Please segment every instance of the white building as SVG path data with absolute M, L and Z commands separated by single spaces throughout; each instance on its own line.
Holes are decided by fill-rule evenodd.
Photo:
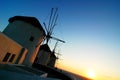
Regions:
M 47 65 L 51 67 L 55 67 L 56 60 L 58 59 L 55 54 L 55 52 L 51 52 L 50 59 Z
M 6 36 L 10 37 L 11 39 L 15 41 L 19 44 L 23 46 L 23 47 L 28 49 L 28 52 L 24 61 L 23 62 L 24 65 L 31 66 L 33 63 L 40 47 L 41 42 L 42 42 L 45 35 L 45 33 L 41 25 L 38 20 L 34 17 L 17 16 L 16 16 L 14 17 L 13 17 L 9 19 L 9 23 L 8 25 L 3 32 Z
M 46 67 L 50 59 L 51 51 L 48 45 L 46 44 L 43 45 L 41 45 L 40 49 L 36 58 L 35 63 L 43 65 L 46 65 Z
M 23 48 L 22 46 L 11 39 L 2 33 L 0 31 L 0 63 L 4 64 L 9 63 L 9 64 L 13 64 L 17 63 L 18 64 L 22 64 L 24 60 L 27 53 L 27 49 Z

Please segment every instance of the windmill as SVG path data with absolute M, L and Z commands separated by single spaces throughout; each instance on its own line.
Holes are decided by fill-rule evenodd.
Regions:
M 52 8 L 51 11 L 50 18 L 47 26 L 45 22 L 43 23 L 45 30 L 46 34 L 44 39 L 44 43 L 46 40 L 46 43 L 42 45 L 41 46 L 38 54 L 36 58 L 36 61 L 35 62 L 39 63 L 37 64 L 47 65 L 55 64 L 55 62 L 57 58 L 55 55 L 55 49 L 57 45 L 58 41 L 61 42 L 65 43 L 66 42 L 62 40 L 52 36 L 54 27 L 56 26 L 56 22 L 58 17 L 58 12 L 57 14 L 58 8 Z M 53 39 L 57 41 L 53 50 L 54 51 L 51 51 L 49 45 L 48 47 L 48 42 L 49 44 L 50 39 Z M 52 56 L 53 58 L 53 55 L 55 59 L 53 60 Z M 52 59 L 52 64 L 51 62 Z M 54 65 L 51 66 L 53 67 Z
M 58 44 L 58 40 L 55 44 L 53 51 L 52 50 L 53 55 L 55 55 L 54 59 L 55 57 L 54 61 L 53 59 L 54 63 L 55 68 L 56 67 L 58 66 L 55 66 L 56 65 L 58 65 L 58 60 L 63 60 L 61 59 L 60 58 L 61 55 L 59 49 L 57 53 L 56 51 L 56 48 Z
M 58 53 L 60 52 L 56 53 L 56 48 L 58 44 L 58 40 L 55 44 L 54 48 L 51 53 L 49 63 L 48 61 L 48 66 L 53 67 L 55 66 L 55 62 L 56 64 L 59 58 L 59 55 L 62 55 Z

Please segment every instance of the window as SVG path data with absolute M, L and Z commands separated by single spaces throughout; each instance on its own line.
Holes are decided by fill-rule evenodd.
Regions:
M 29 40 L 32 41 L 34 40 L 34 37 L 32 35 Z
M 9 58 L 11 54 L 9 53 L 7 53 L 4 58 L 3 61 L 4 62 L 6 62 Z
M 15 56 L 15 54 L 13 54 L 10 59 L 9 62 L 12 62 L 14 60 Z

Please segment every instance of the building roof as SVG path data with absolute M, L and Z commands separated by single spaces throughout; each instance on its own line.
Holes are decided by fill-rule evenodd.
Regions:
M 48 44 L 43 44 L 42 46 L 41 44 L 40 50 L 45 50 L 43 51 L 51 52 L 50 47 L 49 48 Z
M 45 35 L 45 32 L 43 28 L 37 18 L 33 17 L 23 16 L 15 16 L 10 18 L 9 19 L 9 23 L 11 23 L 18 20 L 21 21 L 23 21 L 31 24 L 35 27 L 36 27 L 44 32 Z

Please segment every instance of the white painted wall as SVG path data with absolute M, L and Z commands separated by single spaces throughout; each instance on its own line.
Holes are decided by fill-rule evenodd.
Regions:
M 42 41 L 44 37 L 44 32 L 38 28 L 29 23 L 25 23 L 27 22 L 16 20 L 18 21 L 15 21 L 11 23 L 8 24 L 8 25 L 3 32 L 5 35 L 9 36 L 9 37 L 17 42 L 24 47 L 28 49 L 28 53 L 23 63 L 25 65 L 31 66 L 33 63 L 40 47 L 41 46 L 37 44 L 41 44 Z M 32 41 L 29 40 L 31 36 L 34 37 L 34 40 Z
M 0 31 L 0 63 L 5 64 L 9 64 L 7 63 L 13 64 L 17 62 L 15 61 L 19 58 L 18 57 L 20 54 L 23 47 L 8 37 L 2 33 Z M 18 60 L 18 64 L 21 64 L 23 61 L 25 57 L 24 57 L 27 53 L 27 49 L 26 49 L 23 51 L 24 55 L 21 55 L 21 58 L 22 59 Z M 7 61 L 3 62 L 3 60 L 5 56 L 8 52 L 9 53 L 11 54 L 8 59 Z M 9 62 L 10 59 L 13 54 L 15 55 L 15 57 L 12 62 Z

